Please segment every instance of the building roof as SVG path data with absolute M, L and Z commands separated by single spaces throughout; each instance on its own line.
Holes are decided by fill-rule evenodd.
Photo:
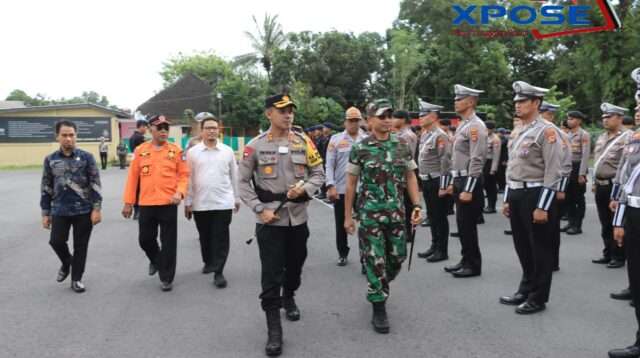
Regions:
M 129 114 L 121 111 L 91 103 L 84 103 L 80 104 L 62 104 L 41 106 L 37 106 L 17 108 L 8 108 L 0 109 L 0 114 L 11 113 L 18 113 L 39 112 L 51 110 L 59 110 L 82 109 L 94 109 L 110 113 L 119 118 L 129 118 L 132 116 Z
M 22 101 L 0 101 L 0 109 L 20 108 L 24 108 L 25 106 L 24 102 Z
M 141 105 L 136 109 L 145 114 L 162 114 L 170 118 L 177 119 L 182 118 L 186 109 L 190 109 L 195 113 L 210 111 L 210 107 L 212 99 L 212 87 L 207 81 L 203 80 L 191 73 L 187 73 L 172 85 L 164 89 Z

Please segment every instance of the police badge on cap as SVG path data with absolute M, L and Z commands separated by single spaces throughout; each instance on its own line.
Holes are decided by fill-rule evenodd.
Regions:
M 602 116 L 605 117 L 612 115 L 617 115 L 624 116 L 628 109 L 626 108 L 621 107 L 608 103 L 604 102 L 606 103 L 602 103 L 600 108 L 603 114 Z
M 290 96 L 285 94 L 281 94 L 277 95 L 271 96 L 265 99 L 265 109 L 269 108 L 274 107 L 278 109 L 284 108 L 290 106 L 297 108 L 296 104 L 294 102 Z

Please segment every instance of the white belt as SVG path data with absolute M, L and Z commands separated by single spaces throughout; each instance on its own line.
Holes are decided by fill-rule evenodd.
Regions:
M 626 205 L 630 207 L 636 208 L 640 208 L 640 196 L 627 196 L 627 201 Z
M 525 182 L 511 181 L 507 181 L 507 184 L 510 190 L 524 189 L 531 188 L 541 187 L 545 184 L 542 182 Z
M 419 175 L 420 179 L 425 180 L 431 180 L 439 178 L 442 175 L 439 173 L 435 172 L 433 173 L 425 174 L 421 174 Z
M 455 171 L 457 170 L 453 170 L 451 171 L 451 175 L 454 179 L 455 178 L 461 177 L 468 176 L 468 172 L 467 170 L 463 170 Z
M 595 184 L 603 186 L 611 185 L 612 183 L 612 179 L 594 179 Z

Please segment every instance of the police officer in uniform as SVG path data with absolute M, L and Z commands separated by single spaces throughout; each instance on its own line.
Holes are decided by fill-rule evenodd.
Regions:
M 462 250 L 462 259 L 457 265 L 445 267 L 445 271 L 450 272 L 454 277 L 461 278 L 473 277 L 481 275 L 482 260 L 478 240 L 477 224 L 483 208 L 482 173 L 487 151 L 487 130 L 483 122 L 475 113 L 479 95 L 485 91 L 470 88 L 458 84 L 454 85 L 455 98 L 455 111 L 463 118 L 455 133 L 452 148 L 452 167 L 451 174 L 454 182 L 448 186 L 448 193 L 454 194 L 456 206 L 456 219 Z
M 419 117 L 422 133 L 419 140 L 418 157 L 419 176 L 421 180 L 422 190 L 427 209 L 427 216 L 430 222 L 431 240 L 431 245 L 427 251 L 418 253 L 418 257 L 425 258 L 429 262 L 438 262 L 448 259 L 448 247 L 449 225 L 447 216 L 449 197 L 446 190 L 451 180 L 450 171 L 451 156 L 450 151 L 451 146 L 448 134 L 439 127 L 439 112 L 445 107 L 420 101 L 420 108 Z
M 598 215 L 601 225 L 601 235 L 604 245 L 603 256 L 591 261 L 597 264 L 605 264 L 609 268 L 618 268 L 624 266 L 624 250 L 617 246 L 613 240 L 612 213 L 609 207 L 610 199 L 617 196 L 619 187 L 612 184 L 620 163 L 624 145 L 630 132 L 622 128 L 622 119 L 627 109 L 604 102 L 601 107 L 604 128 L 605 132 L 600 135 L 596 142 L 594 154 L 595 161 L 594 166 L 593 190 L 597 207 Z
M 561 229 L 569 235 L 574 235 L 582 233 L 582 221 L 584 217 L 586 208 L 585 197 L 589 160 L 591 149 L 591 141 L 589 133 L 581 127 L 583 122 L 587 120 L 586 115 L 579 111 L 570 111 L 567 115 L 567 122 L 569 129 L 569 140 L 571 145 L 572 161 L 572 170 L 567 190 L 567 197 L 565 201 L 565 205 L 568 217 L 568 225 Z
M 300 287 L 302 267 L 307 255 L 306 243 L 309 236 L 307 209 L 308 201 L 323 183 L 325 178 L 320 155 L 311 141 L 301 134 L 290 130 L 294 117 L 295 103 L 288 95 L 275 95 L 265 99 L 265 114 L 271 124 L 270 129 L 253 140 L 245 147 L 242 160 L 239 166 L 239 181 L 238 186 L 241 200 L 256 214 L 257 220 L 256 231 L 262 269 L 261 277 L 262 289 L 260 296 L 262 309 L 266 312 L 268 339 L 265 349 L 266 354 L 270 356 L 280 355 L 282 351 L 282 330 L 279 309 L 284 306 L 287 320 L 294 321 L 300 320 L 300 312 L 294 300 L 295 291 Z M 276 214 L 275 209 L 285 200 L 289 201 Z M 305 181 L 303 185 L 296 185 L 301 181 Z
M 495 122 L 491 121 L 487 121 L 485 124 L 488 130 L 487 149 L 487 159 L 483 168 L 484 188 L 486 193 L 487 205 L 482 212 L 489 214 L 496 213 L 496 207 L 498 187 L 497 178 L 498 167 L 500 163 L 501 147 L 502 142 L 499 136 L 495 132 Z
M 551 225 L 553 229 L 554 254 L 553 267 L 553 271 L 559 271 L 559 256 L 561 236 L 560 218 L 563 211 L 566 196 L 566 192 L 572 168 L 570 144 L 568 134 L 555 124 L 555 114 L 560 107 L 559 105 L 553 104 L 543 101 L 539 110 L 542 118 L 547 124 L 551 125 L 556 132 L 560 142 L 562 151 L 561 156 L 561 180 L 556 193 L 556 197 L 558 205 L 558 214 L 554 216 Z
M 621 183 L 619 201 L 613 220 L 613 235 L 618 247 L 624 246 L 627 258 L 630 287 L 629 293 L 635 308 L 636 320 L 640 326 L 640 200 L 640 132 L 636 131 L 631 137 L 624 150 L 625 154 L 625 163 L 619 173 L 619 179 Z M 628 347 L 609 351 L 609 358 L 635 358 L 640 357 L 640 330 L 637 330 L 635 343 Z
M 550 123 L 543 121 L 538 109 L 548 89 L 536 87 L 522 81 L 515 81 L 513 87 L 516 95 L 514 99 L 517 116 L 521 118 L 522 126 L 511 143 L 507 171 L 507 186 L 504 197 L 503 214 L 509 217 L 513 235 L 515 249 L 523 270 L 522 278 L 515 294 L 501 297 L 500 302 L 507 305 L 517 305 L 516 314 L 530 314 L 543 311 L 549 298 L 555 249 L 553 233 L 555 216 L 557 216 L 556 191 L 561 179 L 560 173 L 562 149 L 557 130 Z

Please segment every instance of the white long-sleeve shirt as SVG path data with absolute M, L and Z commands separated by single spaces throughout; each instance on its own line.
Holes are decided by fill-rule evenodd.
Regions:
M 187 151 L 187 162 L 191 170 L 190 182 L 187 196 L 185 202 L 185 206 L 192 206 L 192 211 L 226 210 L 234 208 L 235 203 L 239 201 L 237 186 L 237 165 L 233 150 L 228 146 L 222 143 L 218 142 L 214 148 L 209 148 L 203 143 L 197 144 Z

